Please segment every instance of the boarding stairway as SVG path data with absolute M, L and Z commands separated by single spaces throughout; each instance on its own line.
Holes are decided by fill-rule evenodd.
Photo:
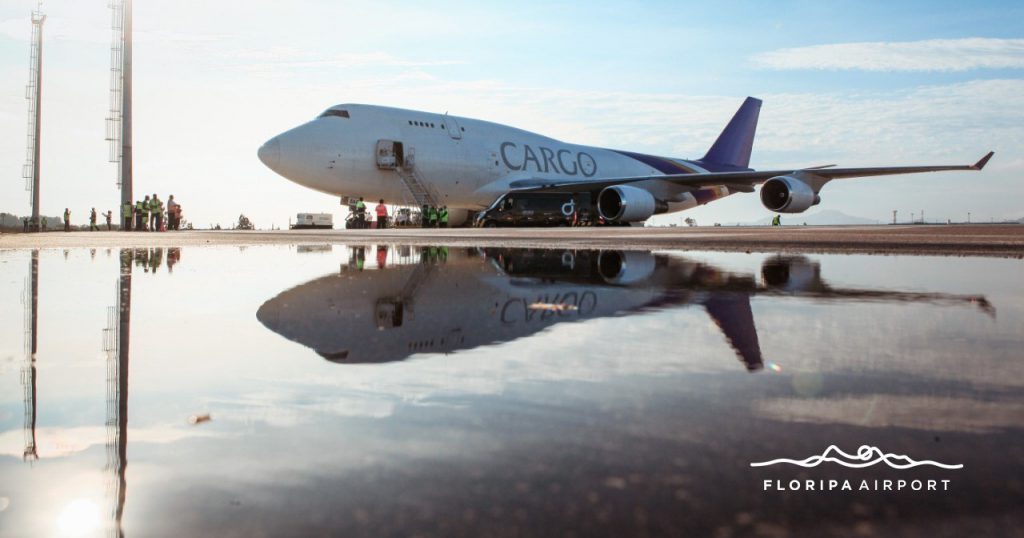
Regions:
M 378 329 L 388 329 L 400 326 L 405 316 L 413 317 L 415 309 L 415 299 L 418 291 L 433 272 L 435 268 L 433 264 L 420 262 L 415 264 L 401 291 L 396 296 L 379 298 L 376 303 L 375 316 Z
M 384 170 L 393 170 L 401 178 L 417 209 L 425 205 L 438 207 L 438 197 L 428 189 L 426 185 L 416 173 L 414 148 L 405 146 L 402 142 L 382 139 L 377 141 L 376 159 L 378 168 Z
M 403 181 L 416 204 L 417 208 L 427 205 L 434 207 L 438 206 L 434 196 L 429 192 L 423 183 L 417 176 L 414 169 L 411 167 L 405 170 L 397 166 L 395 170 L 397 174 Z

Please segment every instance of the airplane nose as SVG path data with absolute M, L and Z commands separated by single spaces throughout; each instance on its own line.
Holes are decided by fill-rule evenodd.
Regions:
M 276 170 L 280 162 L 281 150 L 281 145 L 278 137 L 274 137 L 261 146 L 258 151 L 258 157 L 266 166 L 273 170 Z

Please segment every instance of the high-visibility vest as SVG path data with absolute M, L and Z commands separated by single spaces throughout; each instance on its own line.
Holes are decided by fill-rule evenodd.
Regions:
M 449 222 L 448 221 L 448 211 L 446 208 L 442 208 L 439 214 L 439 218 L 440 222 L 445 223 Z
M 121 209 L 122 213 L 122 217 L 127 217 L 131 215 L 132 213 L 132 204 L 130 203 L 127 203 L 123 204 Z

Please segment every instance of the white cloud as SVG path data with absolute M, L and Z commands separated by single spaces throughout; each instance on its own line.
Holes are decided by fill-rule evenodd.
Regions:
M 755 65 L 765 68 L 783 70 L 806 69 L 832 70 L 899 71 L 962 71 L 974 69 L 1024 69 L 1024 39 L 965 38 L 961 39 L 940 39 L 906 42 L 867 42 L 832 44 L 781 49 L 755 55 L 752 59 Z

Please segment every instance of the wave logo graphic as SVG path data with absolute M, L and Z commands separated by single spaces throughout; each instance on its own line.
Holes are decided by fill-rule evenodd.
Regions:
M 929 460 L 916 461 L 908 456 L 882 452 L 879 448 L 866 445 L 860 446 L 855 454 L 848 454 L 832 444 L 820 455 L 811 456 L 803 460 L 796 460 L 783 458 L 762 462 L 751 463 L 750 467 L 761 467 L 785 463 L 807 468 L 815 467 L 824 462 L 835 463 L 850 468 L 865 468 L 883 462 L 893 468 L 901 470 L 920 466 L 929 465 L 945 469 L 963 469 L 963 464 L 945 464 Z

